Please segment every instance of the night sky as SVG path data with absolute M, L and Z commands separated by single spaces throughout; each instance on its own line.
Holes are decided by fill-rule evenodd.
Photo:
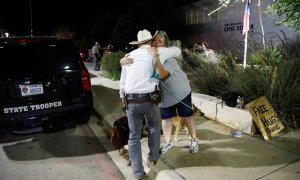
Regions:
M 30 11 L 30 0 L 2 0 L 0 6 L 0 30 L 4 30 L 16 35 L 30 35 L 31 30 L 31 21 L 32 24 L 33 34 L 38 35 L 49 35 L 56 28 L 62 25 L 71 25 L 80 26 L 83 28 L 88 28 L 93 21 L 101 14 L 112 13 L 118 14 L 121 12 L 126 13 L 127 8 L 138 0 L 119 1 L 105 0 L 80 0 L 76 1 L 66 0 L 31 0 L 32 17 L 32 21 L 31 20 Z M 173 0 L 173 2 L 178 5 L 195 1 L 196 0 Z
M 68 0 L 31 0 L 32 18 L 32 25 L 34 33 L 45 34 L 49 33 L 58 26 L 63 25 L 77 25 L 84 26 L 88 27 L 91 22 L 100 14 L 109 12 L 118 13 L 121 11 L 121 7 L 126 7 L 131 3 L 126 3 L 126 6 L 124 1 L 119 2 L 117 6 L 112 1 L 94 0 L 74 1 Z M 18 35 L 23 35 L 30 34 L 31 27 L 30 4 L 30 0 L 7 0 L 0 3 L 0 28 L 4 29 Z

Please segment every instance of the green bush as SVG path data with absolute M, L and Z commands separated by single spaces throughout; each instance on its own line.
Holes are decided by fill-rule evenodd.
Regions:
M 219 60 L 218 63 L 212 62 L 203 55 L 191 52 L 192 58 L 182 60 L 182 66 L 190 79 L 193 91 L 218 97 L 230 92 L 236 92 L 244 97 L 245 103 L 248 103 L 261 96 L 266 96 L 279 116 L 285 127 L 290 130 L 298 127 L 300 123 L 300 69 L 300 56 L 299 51 L 294 51 L 294 54 L 286 53 L 292 51 L 285 48 L 293 46 L 287 46 L 284 48 L 272 47 L 265 49 L 258 49 L 249 55 L 247 68 L 244 69 L 241 65 L 236 63 L 238 59 L 228 51 L 218 56 Z
M 214 58 L 218 56 L 214 56 L 213 61 L 211 56 L 206 56 L 202 54 L 195 52 L 190 52 L 189 57 L 191 58 L 185 59 L 181 59 L 181 65 L 183 69 L 187 74 L 190 81 L 191 85 L 193 91 L 213 96 L 218 96 L 227 92 L 228 87 L 227 86 L 227 81 L 225 77 L 222 72 L 222 70 L 218 65 L 215 60 L 216 59 Z
M 293 62 L 284 62 L 274 68 L 274 70 L 271 74 L 272 81 L 271 88 L 269 92 L 269 96 L 270 100 L 279 114 L 281 118 L 287 126 L 293 128 L 297 127 L 300 123 L 300 85 L 299 87 L 300 81 L 300 69 L 299 71 L 300 64 L 298 60 Z
M 120 59 L 124 57 L 125 53 L 121 51 L 119 51 L 115 52 L 107 53 L 106 56 L 105 54 L 101 60 L 101 67 L 104 72 L 105 72 L 105 76 L 113 80 L 120 80 L 121 70 Z
M 270 48 L 262 49 L 257 49 L 257 50 L 252 52 L 249 56 L 249 58 L 247 62 L 248 65 L 254 65 L 269 66 L 273 66 L 277 65 L 277 64 L 287 60 L 288 58 L 288 54 L 287 54 L 285 49 L 280 49 L 276 47 L 268 47 Z
M 299 85 L 300 81 L 299 60 L 294 57 L 288 57 L 286 50 L 273 47 L 270 47 L 264 50 L 259 50 L 249 57 L 255 59 L 256 64 L 248 67 L 246 69 L 240 68 L 228 78 L 231 87 L 241 94 L 243 94 L 245 102 L 250 102 L 261 96 L 266 96 L 284 124 L 289 129 L 293 129 L 299 126 L 300 120 L 300 87 Z

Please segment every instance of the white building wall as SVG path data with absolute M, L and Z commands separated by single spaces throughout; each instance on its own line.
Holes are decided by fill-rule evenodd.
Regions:
M 245 7 L 245 2 L 240 2 L 236 3 L 232 3 L 227 6 L 227 8 L 222 8 L 208 21 L 209 18 L 206 13 L 204 18 L 202 14 L 201 19 L 206 19 L 206 21 L 201 21 L 197 24 L 204 23 L 207 30 L 203 30 L 199 33 L 195 33 L 194 37 L 189 38 L 188 43 L 191 44 L 198 42 L 207 42 L 210 48 L 220 50 L 225 48 L 234 52 L 238 53 L 239 51 L 243 51 L 244 43 L 244 36 L 242 35 L 243 23 L 243 19 Z M 271 44 L 281 44 L 288 41 L 295 40 L 300 34 L 300 33 L 288 28 L 284 26 L 279 26 L 274 24 L 279 20 L 265 13 L 267 6 L 273 2 L 273 0 L 261 0 L 262 21 L 265 35 L 266 43 Z M 262 44 L 262 31 L 261 26 L 259 20 L 258 0 L 252 0 L 251 3 L 250 28 L 248 41 L 249 46 L 255 42 Z M 192 6 L 187 6 L 185 11 L 189 11 L 190 8 L 197 8 L 201 10 L 210 8 L 212 10 L 217 8 L 216 4 L 217 0 L 213 0 L 207 1 L 203 0 L 193 4 Z M 190 24 L 188 21 L 186 24 Z

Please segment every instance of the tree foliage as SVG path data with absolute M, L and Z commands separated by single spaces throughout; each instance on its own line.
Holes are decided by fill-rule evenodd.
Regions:
M 278 15 L 283 18 L 282 19 L 282 20 L 278 22 L 278 24 L 286 26 L 296 30 L 299 30 L 300 28 L 300 0 L 277 0 L 269 6 L 268 10 L 274 15 Z

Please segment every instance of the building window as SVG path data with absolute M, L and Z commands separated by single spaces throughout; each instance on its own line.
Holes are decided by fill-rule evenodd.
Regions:
M 191 14 L 190 16 L 191 12 L 190 9 L 187 9 L 186 12 L 186 16 L 185 14 L 186 20 L 186 25 L 190 25 L 191 23 Z
M 203 23 L 211 22 L 210 21 L 210 16 L 208 16 L 208 15 L 210 11 L 209 7 L 204 7 L 203 10 Z
M 216 17 L 216 15 L 212 16 L 208 16 L 208 15 L 211 10 L 211 8 L 209 7 L 200 7 L 198 8 L 190 8 L 186 9 L 186 25 L 193 25 L 203 23 L 210 22 L 213 18 L 211 17 Z
M 243 17 L 244 14 L 245 2 L 237 2 L 235 3 L 231 3 L 226 7 L 224 7 L 209 16 L 207 15 L 211 12 L 217 8 L 219 8 L 212 5 L 199 5 L 198 7 L 192 6 L 194 7 L 187 7 L 186 10 L 186 23 L 187 25 L 191 25 L 210 22 L 224 20 L 234 18 Z M 256 13 L 256 9 L 252 7 L 251 12 L 252 14 Z M 264 3 L 261 4 L 264 5 Z
M 197 8 L 193 8 L 191 11 L 191 24 L 198 24 L 198 9 Z
M 234 3 L 235 4 L 228 5 L 226 9 L 227 9 L 227 19 L 234 18 L 236 18 L 236 4 Z

